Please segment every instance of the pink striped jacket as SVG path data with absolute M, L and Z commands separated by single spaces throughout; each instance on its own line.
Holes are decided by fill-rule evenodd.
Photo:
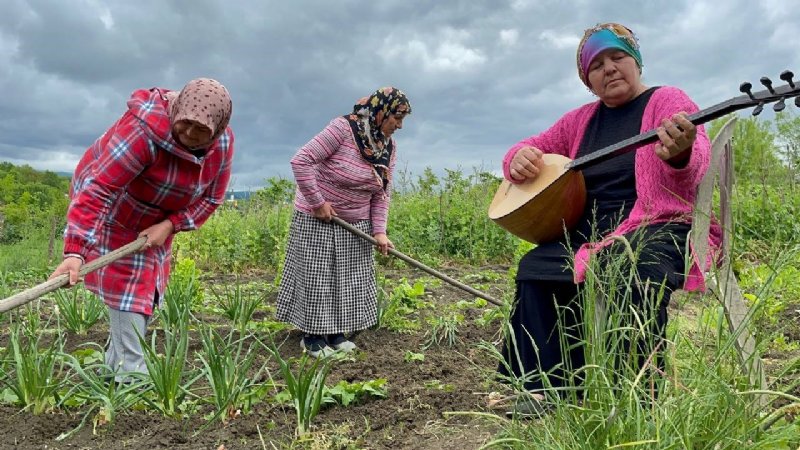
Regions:
M 349 123 L 343 117 L 336 117 L 323 130 L 303 146 L 299 150 L 290 161 L 297 185 L 295 200 L 295 207 L 300 211 L 311 214 L 326 201 L 330 202 L 339 217 L 348 222 L 363 220 L 372 220 L 373 234 L 386 233 L 391 183 L 384 192 L 382 181 L 371 164 L 363 159 L 354 139 Z M 390 181 L 395 167 L 397 149 L 395 142 L 389 169 Z

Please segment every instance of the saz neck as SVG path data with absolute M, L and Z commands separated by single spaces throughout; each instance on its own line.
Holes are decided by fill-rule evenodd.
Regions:
M 656 130 L 651 130 L 638 135 L 624 140 L 596 151 L 588 155 L 576 159 L 566 165 L 566 169 L 571 170 L 580 170 L 634 150 L 644 145 L 654 142 L 658 140 Z M 743 109 L 750 105 L 739 106 L 737 102 L 749 98 L 745 96 L 741 96 L 718 104 L 690 115 L 687 117 L 691 122 L 697 126 L 723 116 L 739 109 Z

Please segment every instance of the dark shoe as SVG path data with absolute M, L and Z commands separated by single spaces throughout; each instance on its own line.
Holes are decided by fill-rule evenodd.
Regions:
M 329 356 L 335 353 L 335 350 L 328 346 L 322 336 L 306 334 L 301 340 L 300 345 L 309 355 L 315 358 Z
M 530 395 L 521 395 L 516 402 L 513 409 L 506 412 L 506 417 L 513 419 L 534 419 L 541 418 L 551 410 L 552 406 Z
M 356 345 L 344 337 L 344 334 L 340 333 L 336 334 L 327 335 L 326 340 L 328 345 L 334 349 L 340 351 L 347 353 L 351 352 L 356 349 Z

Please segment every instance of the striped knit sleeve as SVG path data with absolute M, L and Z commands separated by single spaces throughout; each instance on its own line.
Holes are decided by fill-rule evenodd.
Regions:
M 372 224 L 373 234 L 386 233 L 392 184 L 391 181 L 387 184 L 386 190 L 379 190 L 372 195 L 370 203 L 370 217 Z M 393 143 L 394 151 L 391 156 L 389 168 L 390 181 L 393 175 L 396 163 L 397 148 L 396 143 Z
M 336 118 L 318 134 L 298 150 L 290 162 L 296 183 L 306 202 L 315 209 L 323 205 L 325 201 L 317 183 L 314 166 L 327 159 L 337 151 L 346 137 L 346 119 Z

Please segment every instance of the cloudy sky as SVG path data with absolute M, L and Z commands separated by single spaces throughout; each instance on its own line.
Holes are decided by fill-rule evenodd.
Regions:
M 233 188 L 257 188 L 269 176 L 291 177 L 288 158 L 334 117 L 349 112 L 354 101 L 381 86 L 394 85 L 407 92 L 414 109 L 397 135 L 400 165 L 414 174 L 429 166 L 441 174 L 445 169 L 496 170 L 505 150 L 517 140 L 542 130 L 568 110 L 593 99 L 577 78 L 573 54 L 583 30 L 599 22 L 619 21 L 638 34 L 645 64 L 643 78 L 647 85 L 675 85 L 684 89 L 703 108 L 738 95 L 738 83 L 768 75 L 776 81 L 781 70 L 792 69 L 800 76 L 800 11 L 795 0 L 643 0 L 638 2 L 601 0 L 385 0 L 378 2 L 347 0 L 2 0 L 0 19 L 0 159 L 41 169 L 71 172 L 83 151 L 124 112 L 126 99 L 134 89 L 157 86 L 178 89 L 189 79 L 201 76 L 215 77 L 229 87 L 234 103 L 233 128 L 237 138 Z

